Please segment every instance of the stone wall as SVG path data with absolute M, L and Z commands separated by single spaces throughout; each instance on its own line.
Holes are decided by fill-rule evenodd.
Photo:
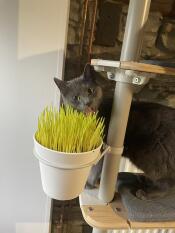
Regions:
M 145 29 L 145 32 L 141 56 L 141 60 L 147 60 L 147 62 L 163 65 L 170 65 L 175 67 L 175 0 L 152 0 L 151 9 Z M 111 0 L 107 1 L 99 0 L 100 3 L 98 7 L 95 27 L 91 58 L 97 58 L 118 60 L 120 56 L 128 8 L 128 0 Z M 86 62 L 87 62 L 88 46 L 91 27 L 92 17 L 94 10 L 93 0 L 90 0 L 89 2 L 86 20 L 86 24 L 83 43 L 83 53 L 80 54 L 81 33 L 83 20 L 83 10 L 84 0 L 71 0 L 69 26 L 68 33 L 67 56 L 66 60 L 65 79 L 68 80 L 80 75 Z M 162 103 L 171 106 L 175 106 L 175 77 L 168 77 L 162 75 L 151 81 L 149 83 L 138 96 L 138 99 Z M 115 38 L 115 42 L 113 46 L 107 46 L 96 43 L 96 39 L 98 31 L 98 27 L 101 14 L 100 13 L 100 7 L 105 7 L 105 4 L 113 4 L 116 8 L 116 14 L 118 15 L 116 24 L 117 26 Z M 105 30 L 109 31 L 105 27 L 103 32 L 105 36 Z
M 171 15 L 171 11 L 175 10 L 175 6 L 173 6 L 174 0 L 153 0 L 152 5 L 147 24 L 145 29 L 145 33 L 143 47 L 141 56 L 145 59 L 175 59 L 175 43 L 172 42 L 175 37 L 175 15 Z M 82 15 L 84 0 L 71 0 L 70 11 L 69 27 L 68 34 L 68 43 L 67 58 L 78 57 L 79 55 L 80 35 L 82 23 Z M 118 17 L 117 26 L 118 28 L 116 36 L 116 40 L 115 45 L 110 47 L 106 46 L 93 45 L 93 56 L 103 57 L 106 56 L 110 57 L 111 56 L 114 60 L 113 55 L 117 57 L 121 50 L 122 43 L 128 9 L 128 5 L 126 0 L 124 1 L 114 0 L 108 2 L 111 4 L 118 5 Z M 87 44 L 89 40 L 89 34 L 90 30 L 91 18 L 93 11 L 93 4 L 90 4 L 93 0 L 90 0 L 86 21 L 86 28 L 84 42 L 84 49 L 87 49 Z M 99 10 L 96 19 L 96 25 L 98 24 L 99 18 Z M 99 30 L 97 26 L 95 30 Z M 96 32 L 94 34 L 94 41 L 95 37 Z M 102 6 L 106 4 L 107 0 Z M 103 3 L 103 0 L 99 1 Z

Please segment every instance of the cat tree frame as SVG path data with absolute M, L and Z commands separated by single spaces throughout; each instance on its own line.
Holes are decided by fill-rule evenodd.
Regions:
M 148 82 L 148 79 L 141 75 L 135 74 L 134 71 L 137 71 L 162 74 L 175 75 L 175 69 L 171 68 L 152 65 L 139 63 L 138 62 L 142 45 L 144 27 L 147 20 L 150 7 L 151 0 L 130 0 L 128 13 L 124 37 L 121 54 L 120 61 L 92 60 L 91 63 L 97 71 L 106 71 L 109 76 L 107 77 L 116 81 L 116 86 L 114 95 L 114 99 L 111 117 L 108 134 L 107 143 L 112 149 L 105 155 L 99 190 L 85 190 L 80 196 L 80 206 L 84 217 L 88 224 L 93 227 L 93 233 L 105 233 L 110 229 L 144 229 L 142 228 L 150 229 L 150 228 L 154 229 L 175 228 L 175 222 L 154 222 L 149 223 L 133 222 L 127 219 L 127 214 L 123 207 L 119 196 L 114 197 L 117 177 L 121 155 L 123 151 L 123 146 L 126 128 L 133 94 L 133 85 L 143 85 Z

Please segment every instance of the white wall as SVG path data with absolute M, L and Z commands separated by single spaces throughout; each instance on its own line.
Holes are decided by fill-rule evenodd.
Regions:
M 37 116 L 44 106 L 53 102 L 55 87 L 52 78 L 56 73 L 62 75 L 63 52 L 65 47 L 66 19 L 68 11 L 68 0 L 18 0 L 0 0 L 0 160 L 0 233 L 43 233 L 43 224 L 46 220 L 46 215 L 50 213 L 46 211 L 47 198 L 43 192 L 41 185 L 38 162 L 32 154 L 33 146 L 32 136 L 35 130 L 37 122 Z M 49 33 L 49 39 L 45 38 L 40 49 L 36 50 L 38 41 L 42 41 L 43 37 L 43 27 L 46 35 Z M 56 46 L 56 41 L 53 47 L 53 41 L 59 36 L 61 39 Z M 47 12 L 46 18 L 47 24 L 40 19 Z M 37 25 L 37 30 L 31 32 L 32 25 Z M 49 26 L 54 22 L 54 30 L 49 30 Z M 60 15 L 64 15 L 65 18 L 60 20 Z M 29 17 L 27 21 L 23 21 L 24 17 Z M 42 3 L 44 3 L 44 7 L 42 9 Z M 35 13 L 37 9 L 37 18 Z

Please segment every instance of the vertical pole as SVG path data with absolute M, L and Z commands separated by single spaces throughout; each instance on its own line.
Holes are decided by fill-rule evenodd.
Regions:
M 132 85 L 120 82 L 117 82 L 115 90 L 113 106 L 109 128 L 107 142 L 111 147 L 116 148 L 106 155 L 105 156 L 103 166 L 99 191 L 99 198 L 105 202 L 109 202 L 113 199 L 115 191 L 116 181 L 117 175 L 119 168 L 121 153 L 124 141 L 125 133 L 129 114 L 132 98 Z M 143 34 L 144 27 L 147 20 L 150 6 L 151 0 L 130 0 L 128 13 L 125 31 L 120 60 L 123 61 L 138 61 L 140 53 L 142 44 Z M 106 231 L 94 228 L 92 233 L 104 233 L 108 231 Z M 121 73 L 122 76 L 125 73 Z
M 132 84 L 117 82 L 115 90 L 113 107 L 111 117 L 108 134 L 107 142 L 111 147 L 116 149 L 113 150 L 105 156 L 99 191 L 99 198 L 105 202 L 109 202 L 113 199 L 115 191 L 116 179 L 118 171 L 121 154 L 121 149 L 123 145 L 125 134 L 128 118 L 130 108 L 132 99 Z M 135 61 L 139 59 L 142 44 L 143 34 L 144 27 L 147 20 L 149 11 L 150 5 L 151 0 L 130 0 L 125 32 L 124 37 L 120 60 L 125 61 Z M 116 152 L 118 147 L 118 153 Z M 123 73 L 120 74 L 123 75 Z

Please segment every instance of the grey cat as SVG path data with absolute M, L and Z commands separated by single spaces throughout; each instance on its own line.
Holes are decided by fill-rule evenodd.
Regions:
M 154 103 L 132 102 L 125 139 L 123 156 L 129 158 L 132 163 L 136 165 L 139 169 L 143 170 L 145 175 L 145 187 L 136 191 L 136 196 L 141 199 L 148 199 L 153 198 L 167 194 L 167 192 L 174 191 L 175 183 L 175 109 L 157 104 Z M 79 111 L 90 112 L 98 111 L 99 116 L 104 116 L 106 128 L 105 134 L 106 136 L 109 124 L 112 105 L 112 101 L 113 91 L 111 91 L 110 82 L 102 78 L 90 65 L 86 65 L 84 72 L 80 77 L 70 81 L 62 81 L 56 78 L 53 79 L 60 90 L 64 105 L 68 104 Z M 93 167 L 90 175 L 88 179 L 88 183 L 90 186 L 94 187 L 101 174 L 102 164 L 102 159 L 97 166 Z

